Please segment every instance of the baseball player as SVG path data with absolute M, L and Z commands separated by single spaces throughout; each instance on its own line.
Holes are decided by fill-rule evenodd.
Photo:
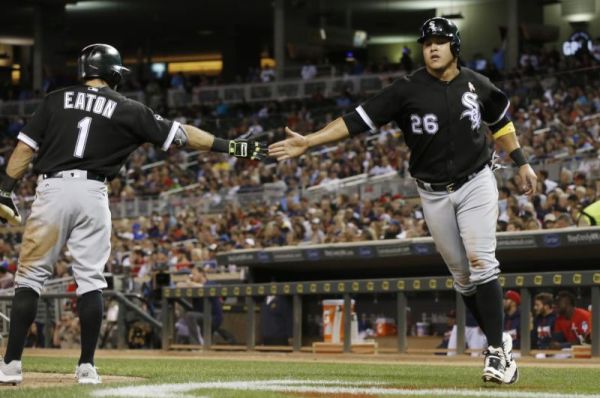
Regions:
M 518 174 L 523 192 L 532 195 L 536 185 L 536 177 L 520 148 L 513 124 L 506 115 L 509 104 L 508 98 L 485 77 L 467 68 L 457 65 L 461 42 L 457 25 L 444 18 L 437 17 L 426 21 L 421 28 L 420 39 L 425 67 L 397 80 L 351 112 L 335 120 L 317 132 L 304 136 L 285 128 L 289 138 L 269 146 L 269 154 L 281 161 L 303 154 L 308 148 L 335 141 L 367 131 L 377 131 L 377 127 L 394 120 L 401 128 L 406 142 L 411 151 L 410 172 L 416 181 L 428 227 L 444 260 L 453 276 L 455 289 L 463 295 L 466 304 L 485 334 L 489 345 L 485 353 L 483 381 L 500 383 L 514 383 L 518 378 L 517 366 L 513 359 L 510 335 L 503 335 L 503 295 L 498 280 L 499 264 L 495 257 L 496 239 L 495 233 L 498 209 L 498 192 L 496 182 L 489 165 L 492 155 L 487 136 L 489 128 L 497 145 L 509 154 L 518 167 Z
M 109 209 L 106 182 L 115 176 L 131 152 L 147 141 L 166 151 L 173 145 L 226 153 L 241 158 L 259 160 L 266 156 L 266 145 L 251 139 L 224 140 L 194 127 L 165 119 L 144 105 L 117 93 L 116 88 L 127 69 L 122 65 L 120 53 L 113 47 L 105 44 L 94 44 L 84 48 L 78 59 L 78 75 L 82 84 L 58 90 L 47 95 L 29 122 L 18 135 L 18 143 L 0 180 L 0 221 L 19 225 L 21 219 L 11 194 L 19 178 L 23 176 L 33 159 L 33 169 L 39 176 L 35 199 L 25 227 L 16 278 L 16 289 L 12 307 L 9 337 L 5 357 L 0 363 L 0 382 L 16 384 L 22 382 L 21 359 L 25 337 L 36 315 L 38 298 L 44 283 L 52 274 L 52 269 L 65 243 L 73 258 L 73 274 L 77 285 L 78 307 L 81 329 L 81 353 L 76 371 L 76 378 L 80 384 L 96 384 L 101 382 L 94 364 L 94 354 L 103 314 L 102 289 L 108 287 L 102 273 L 110 253 L 111 218 Z

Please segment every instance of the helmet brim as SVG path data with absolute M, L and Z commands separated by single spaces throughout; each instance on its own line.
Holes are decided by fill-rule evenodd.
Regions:
M 115 68 L 113 69 L 121 74 L 127 74 L 131 72 L 132 71 L 128 68 L 124 66 L 120 65 L 116 65 L 112 67 Z
M 453 36 L 452 34 L 433 34 L 431 35 L 423 36 L 418 38 L 417 42 L 422 44 L 424 41 L 430 38 L 435 38 L 435 37 L 447 39 L 452 42 Z

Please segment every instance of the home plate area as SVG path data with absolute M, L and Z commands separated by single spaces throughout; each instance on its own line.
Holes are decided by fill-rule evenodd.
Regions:
M 519 391 L 504 389 L 454 389 L 442 388 L 424 389 L 404 388 L 366 381 L 347 382 L 343 381 L 321 380 L 301 380 L 285 379 L 283 380 L 236 381 L 219 381 L 190 383 L 139 385 L 125 387 L 105 388 L 91 392 L 92 397 L 125 397 L 148 398 L 160 397 L 165 398 L 184 398 L 217 397 L 215 390 L 235 390 L 251 392 L 279 392 L 283 393 L 332 396 L 337 398 L 357 396 L 364 397 L 391 396 L 438 397 L 476 397 L 523 398 L 600 398 L 600 394 L 573 394 Z M 208 390 L 205 394 L 202 390 Z

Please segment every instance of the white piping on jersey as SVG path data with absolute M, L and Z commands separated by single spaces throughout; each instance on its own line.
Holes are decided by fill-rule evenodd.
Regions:
M 501 114 L 498 118 L 498 119 L 493 122 L 489 122 L 489 123 L 484 121 L 485 124 L 489 126 L 492 126 L 497 123 L 504 117 L 510 106 L 510 100 L 509 100 L 505 108 Z
M 364 109 L 360 104 L 359 106 L 355 108 L 357 112 L 362 119 L 368 126 L 370 128 L 370 132 L 375 132 L 377 129 L 375 125 L 371 119 L 367 114 Z
M 177 131 L 180 127 L 181 126 L 179 122 L 175 121 L 174 121 L 168 134 L 167 138 L 164 143 L 162 147 L 162 151 L 167 151 L 175 137 L 175 135 Z
M 36 151 L 40 148 L 36 141 L 31 138 L 22 132 L 20 132 L 17 137 L 17 139 L 21 141 Z

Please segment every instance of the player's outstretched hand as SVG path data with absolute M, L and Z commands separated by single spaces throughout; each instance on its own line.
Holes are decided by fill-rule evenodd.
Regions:
M 267 146 L 265 142 L 259 141 L 253 138 L 255 135 L 251 133 L 247 133 L 229 142 L 229 154 L 233 156 L 255 160 L 263 160 L 267 155 Z
M 286 127 L 285 129 L 287 137 L 286 139 L 275 143 L 269 146 L 269 156 L 273 157 L 280 161 L 288 159 L 302 155 L 308 148 L 308 142 L 307 138 L 297 133 Z
M 12 225 L 20 225 L 22 220 L 17 207 L 16 207 L 12 198 L 12 193 L 8 191 L 0 190 L 0 223 L 8 223 Z
M 523 186 L 519 187 L 523 193 L 527 195 L 531 195 L 535 193 L 537 189 L 537 176 L 532 168 L 529 164 L 525 164 L 519 168 L 518 173 L 521 179 Z

